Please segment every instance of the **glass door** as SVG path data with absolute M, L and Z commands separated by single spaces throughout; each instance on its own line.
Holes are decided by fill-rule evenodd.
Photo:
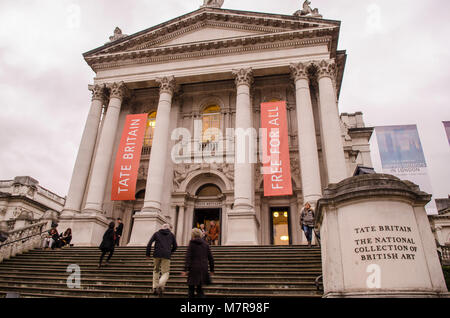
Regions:
M 270 211 L 271 217 L 270 215 L 271 221 L 271 245 L 290 245 L 292 242 L 290 232 L 290 224 L 289 220 L 290 216 L 290 209 L 285 207 L 277 208 L 271 208 Z

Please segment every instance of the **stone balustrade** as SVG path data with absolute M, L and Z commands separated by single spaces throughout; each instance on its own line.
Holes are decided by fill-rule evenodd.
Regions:
M 41 234 L 44 232 L 47 227 L 49 222 L 45 221 L 44 221 L 24 227 L 23 228 L 7 232 L 8 236 L 7 240 L 0 244 L 0 262 L 33 249 L 37 247 L 41 246 L 42 240 Z

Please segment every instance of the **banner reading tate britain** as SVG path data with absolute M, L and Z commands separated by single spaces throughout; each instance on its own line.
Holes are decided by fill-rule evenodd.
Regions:
M 128 115 L 126 118 L 121 140 L 117 153 L 112 183 L 111 200 L 113 201 L 130 200 L 135 200 L 135 193 L 141 154 L 146 127 L 148 114 L 138 114 L 134 115 Z
M 263 131 L 262 136 L 263 169 L 264 179 L 264 196 L 277 196 L 292 195 L 292 188 L 290 166 L 290 161 L 288 139 L 287 116 L 286 112 L 286 101 L 261 103 L 261 127 Z

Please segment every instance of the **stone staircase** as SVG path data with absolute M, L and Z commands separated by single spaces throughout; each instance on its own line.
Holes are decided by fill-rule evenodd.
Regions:
M 34 250 L 0 263 L 0 297 L 4 297 L 9 292 L 19 292 L 21 297 L 94 297 L 111 298 L 134 297 L 153 297 L 150 293 L 152 285 L 152 271 L 153 261 L 146 261 L 144 247 L 117 247 L 109 266 L 97 269 L 100 252 L 98 248 L 71 247 L 58 250 Z M 276 247 L 272 246 L 233 247 L 229 246 L 213 246 L 212 251 L 215 261 L 215 272 L 212 285 L 205 286 L 206 297 L 321 297 L 322 293 L 317 291 L 314 280 L 322 273 L 320 249 L 301 246 Z M 171 274 L 165 293 L 165 297 L 187 297 L 186 277 L 181 277 L 186 247 L 180 247 L 172 257 Z M 78 264 L 81 269 L 81 289 L 71 289 L 67 287 L 67 278 L 73 273 L 66 270 L 70 264 Z

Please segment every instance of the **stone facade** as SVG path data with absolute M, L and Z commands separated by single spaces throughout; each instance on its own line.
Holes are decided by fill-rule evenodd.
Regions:
M 436 199 L 436 205 L 438 209 L 438 215 L 430 215 L 428 216 L 432 229 L 435 238 L 438 245 L 443 246 L 450 247 L 450 197 L 446 199 Z
M 290 16 L 221 9 L 222 1 L 206 1 L 200 9 L 130 36 L 113 37 L 110 43 L 84 54 L 85 60 L 95 72 L 92 101 L 75 166 L 66 204 L 59 224 L 73 228 L 75 245 L 98 245 L 108 222 L 120 216 L 126 224 L 121 245 L 145 245 L 150 235 L 166 222 L 172 225 L 180 244 L 187 244 L 197 210 L 218 208 L 221 227 L 221 245 L 267 245 L 272 243 L 272 208 L 282 208 L 289 212 L 289 243 L 306 244 L 299 225 L 299 212 L 305 201 L 315 204 L 329 183 L 336 183 L 352 175 L 357 165 L 371 167 L 369 140 L 373 129 L 365 127 L 361 113 L 338 115 L 338 101 L 346 59 L 346 52 L 337 50 L 340 22 L 323 19 L 319 15 L 299 14 Z M 196 133 L 196 120 L 201 121 L 208 106 L 217 107 L 218 129 L 225 144 L 234 140 L 227 133 L 227 128 L 260 128 L 260 103 L 276 100 L 286 101 L 293 195 L 284 197 L 264 197 L 260 163 L 234 164 L 235 148 L 215 149 L 217 142 L 206 142 Z M 111 185 L 115 157 L 127 114 L 157 113 L 152 145 L 143 148 L 135 201 L 111 202 Z M 192 158 L 180 157 L 174 163 L 172 151 L 176 143 L 170 136 L 176 128 L 185 128 L 191 135 Z M 205 185 L 214 185 L 220 194 L 201 196 L 197 195 Z M 224 156 L 224 162 L 211 163 L 207 160 L 211 152 Z
M 0 221 L 3 225 L 9 231 L 20 229 L 26 226 L 44 219 L 50 218 L 56 220 L 61 212 L 65 204 L 66 199 L 40 186 L 38 181 L 28 176 L 22 177 L 15 177 L 14 180 L 0 180 Z

